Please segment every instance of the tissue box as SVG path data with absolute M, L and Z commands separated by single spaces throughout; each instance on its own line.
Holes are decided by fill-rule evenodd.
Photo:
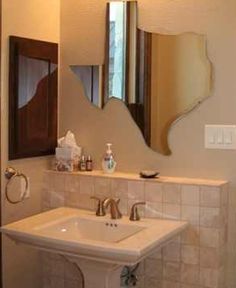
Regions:
M 71 148 L 66 147 L 62 148 L 56 148 L 56 159 L 66 159 L 71 160 L 79 154 L 77 152 L 76 154 L 75 148 Z
M 58 147 L 57 149 L 56 147 L 56 163 L 55 167 L 57 171 L 67 171 L 71 172 L 78 169 L 78 165 L 81 154 L 81 148 L 79 147 L 71 148 L 67 147 L 63 147 L 63 148 Z

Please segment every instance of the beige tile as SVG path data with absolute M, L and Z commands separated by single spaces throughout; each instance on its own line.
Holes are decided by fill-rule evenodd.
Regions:
M 170 204 L 164 203 L 163 206 L 163 218 L 170 219 L 180 219 L 181 217 L 181 206 L 179 205 L 174 204 Z
M 222 216 L 221 212 L 219 208 L 202 208 L 204 207 L 200 208 L 200 225 L 201 227 L 210 228 L 220 228 L 222 224 Z
M 199 206 L 200 200 L 200 191 L 199 186 L 193 185 L 183 185 L 181 191 L 182 204 L 184 205 Z
M 57 191 L 58 192 L 52 191 L 51 190 L 50 197 L 50 208 L 55 208 L 64 206 L 65 202 L 64 190 L 63 192 Z
M 45 277 L 45 275 L 48 276 L 52 274 L 52 262 L 49 256 L 45 256 L 41 259 L 42 263 L 42 272 Z
M 143 277 L 139 277 L 138 280 L 138 282 L 137 282 L 135 287 L 138 288 L 144 288 L 145 286 L 145 278 Z M 123 288 L 123 286 L 120 287 Z
M 65 190 L 65 175 L 63 174 L 57 173 L 59 174 L 53 175 L 52 176 L 51 181 L 51 185 L 50 189 L 59 193 L 60 192 L 64 192 Z
M 132 200 L 137 199 L 144 201 L 145 196 L 144 189 L 144 182 L 142 181 L 128 181 L 128 199 Z
M 64 261 L 62 260 L 53 260 L 51 266 L 52 264 L 51 271 L 51 275 L 60 277 L 64 277 L 65 265 Z
M 168 281 L 164 280 L 163 283 L 162 288 L 180 288 L 180 283 L 175 282 L 171 281 Z M 152 287 L 154 288 L 154 286 Z
M 65 288 L 83 288 L 83 286 L 82 281 L 76 280 L 65 280 Z
M 66 262 L 62 260 L 64 259 L 62 258 L 61 255 L 53 253 L 49 253 L 49 256 L 52 261 L 61 261 Z
M 64 278 L 58 277 L 52 277 L 50 278 L 51 284 L 50 288 L 65 288 L 63 287 L 67 288 L 64 286 Z
M 180 263 L 178 262 L 164 262 L 163 269 L 163 275 L 164 279 L 166 279 L 174 281 L 180 281 L 181 267 Z
M 51 280 L 50 276 L 46 275 L 43 275 L 43 288 L 51 288 Z
M 211 207 L 216 208 L 221 206 L 221 191 L 220 187 L 204 186 L 203 185 L 200 189 L 200 205 L 203 207 Z
M 52 189 L 52 185 L 51 187 L 52 182 L 52 178 L 51 174 L 46 171 L 44 172 L 43 173 L 43 179 L 42 188 L 45 189 Z
M 196 206 L 187 206 L 183 205 L 182 208 L 181 214 L 182 220 L 186 220 L 191 224 L 196 226 L 199 225 L 199 218 L 200 208 Z
M 123 198 L 127 199 L 128 197 L 128 182 L 127 180 L 117 179 L 112 179 L 111 182 L 111 193 L 112 197 L 120 198 L 123 199 Z
M 200 239 L 199 231 L 199 227 L 194 226 L 190 226 L 182 233 L 181 237 L 181 241 L 184 245 L 185 244 L 196 246 L 199 246 L 199 237 Z
M 145 185 L 145 200 L 149 202 L 158 202 L 162 203 L 163 197 L 162 184 L 160 183 L 146 182 Z
M 128 200 L 125 198 L 121 198 L 117 197 L 121 200 L 120 201 L 118 205 L 119 209 L 123 216 L 124 215 L 130 215 L 130 211 L 128 209 Z
M 181 287 L 179 288 L 204 288 L 202 286 L 198 285 L 193 285 L 185 284 L 181 284 Z
M 85 176 L 80 176 L 80 193 L 82 194 L 86 194 L 90 196 L 94 196 L 94 179 L 93 177 Z
M 155 278 L 156 280 L 160 281 L 162 280 L 163 270 L 163 265 L 161 260 L 151 258 L 147 258 L 145 261 L 145 276 L 147 276 L 151 278 Z
M 222 288 L 219 286 L 220 280 L 220 271 L 218 269 L 214 269 L 202 268 L 200 270 L 200 284 L 204 286 L 204 287 L 213 288 Z
M 163 249 L 157 248 L 159 249 L 155 249 L 151 255 L 150 254 L 149 258 L 159 259 L 160 261 L 163 257 L 162 253 Z
M 65 279 L 70 280 L 80 280 L 82 279 L 82 275 L 79 270 L 76 266 L 76 265 L 67 261 L 65 263 Z
M 136 275 L 139 277 L 137 278 L 142 277 L 145 275 L 145 260 L 143 260 L 139 263 L 138 270 L 137 268 Z
M 150 218 L 162 218 L 163 214 L 163 207 L 162 203 L 154 202 L 147 202 L 146 200 L 146 204 L 145 217 Z
M 139 277 L 138 280 L 138 282 L 137 282 L 135 287 L 138 288 L 144 288 L 145 286 L 145 277 Z M 124 286 L 120 287 L 123 288 L 123 287 Z
M 222 207 L 220 211 L 221 211 L 221 222 L 222 220 L 221 224 L 223 225 L 227 225 L 228 223 L 228 207 L 224 206 L 225 207 Z
M 173 242 L 181 244 L 181 235 L 177 235 L 179 236 L 174 236 L 176 237 L 172 238 L 171 242 Z
M 111 197 L 111 179 L 104 178 L 100 177 L 96 177 L 95 180 L 94 184 L 95 196 L 100 198 L 101 199 L 105 199 L 107 197 Z
M 181 186 L 177 184 L 163 184 L 163 202 L 167 203 L 176 204 L 180 204 L 181 202 Z
M 200 266 L 204 268 L 209 268 L 216 269 L 220 267 L 223 263 L 223 256 L 220 250 L 216 248 L 202 247 L 200 249 Z
M 42 189 L 42 207 L 50 207 L 50 198 L 51 200 L 50 193 L 52 192 L 46 189 Z
M 199 265 L 182 264 L 181 267 L 181 282 L 187 284 L 191 284 L 198 285 L 200 280 L 199 269 Z
M 227 206 L 229 201 L 229 190 L 228 192 L 229 188 L 227 183 L 226 185 L 221 186 L 221 203 L 223 206 Z
M 155 278 L 145 277 L 145 286 L 140 286 L 140 288 L 163 288 L 162 283 L 162 281 L 157 281 L 159 280 Z
M 79 194 L 72 192 L 67 192 L 66 190 L 65 197 L 65 206 L 74 208 L 78 208 L 79 206 L 80 198 L 80 194 Z M 90 200 L 93 201 L 95 200 Z
M 218 248 L 221 244 L 221 235 L 222 233 L 220 229 L 206 228 L 200 228 L 200 245 L 203 247 L 207 247 Z
M 65 191 L 77 193 L 77 195 L 80 191 L 80 177 L 77 175 L 66 175 L 65 178 Z
M 87 194 L 80 194 L 78 200 L 78 208 L 84 209 L 93 210 L 95 211 L 96 207 L 95 201 L 91 199 L 89 195 Z
M 183 263 L 186 264 L 191 264 L 195 265 L 199 264 L 200 252 L 199 247 L 188 245 L 182 245 L 181 248 L 181 258 Z
M 163 249 L 163 257 L 164 261 L 168 262 L 171 261 L 180 261 L 180 243 L 172 242 L 168 243 Z
M 220 246 L 221 246 L 225 245 L 228 241 L 228 225 L 224 226 L 221 230 L 220 228 Z M 232 234 L 232 230 L 230 230 L 231 232 Z

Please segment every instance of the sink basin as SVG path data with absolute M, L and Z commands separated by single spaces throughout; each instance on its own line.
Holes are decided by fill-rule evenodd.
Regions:
M 119 287 L 119 278 L 123 265 L 134 265 L 149 255 L 158 248 L 166 244 L 174 237 L 180 233 L 187 227 L 188 223 L 184 221 L 180 221 L 159 219 L 141 219 L 141 221 L 132 222 L 126 217 L 116 220 L 111 220 L 109 216 L 101 217 L 96 217 L 93 212 L 85 210 L 62 207 L 33 216 L 1 227 L 1 231 L 15 241 L 19 243 L 30 245 L 38 249 L 45 250 L 62 255 L 72 262 L 76 263 L 83 272 L 85 281 L 85 288 L 96 287 L 114 288 Z M 91 272 L 94 277 L 91 277 Z
M 119 224 L 115 223 L 113 224 L 110 220 L 104 221 L 99 221 L 95 219 L 88 219 L 79 217 L 75 217 L 67 220 L 56 221 L 55 223 L 49 223 L 35 228 L 35 230 L 39 232 L 42 235 L 60 238 L 66 240 L 73 239 L 78 241 L 84 239 L 97 241 L 110 242 L 119 242 L 131 236 L 146 228 L 139 226 L 135 225 L 131 225 L 120 223 Z

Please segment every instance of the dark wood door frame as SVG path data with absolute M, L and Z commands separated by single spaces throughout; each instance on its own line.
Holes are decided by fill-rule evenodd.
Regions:
M 2 257 L 2 235 L 0 232 L 0 288 L 3 288 L 3 278 L 2 276 L 3 272 Z M 0 68 L 2 64 L 1 57 L 2 45 L 1 41 L 2 29 L 2 0 L 0 0 Z M 2 226 L 2 194 L 1 192 L 0 207 L 0 226 Z M 0 145 L 0 161 L 1 159 L 2 151 L 2 147 Z M 1 90 L 1 68 L 0 70 L 0 92 Z M 1 100 L 0 102 L 0 118 L 1 116 Z M 0 162 L 0 170 L 2 173 L 1 160 Z M 0 134 L 0 144 L 1 142 L 1 132 Z M 1 186 L 1 178 L 0 176 L 0 188 Z M 2 96 L 0 93 L 0 100 Z M 0 133 L 1 131 L 1 125 L 0 127 Z

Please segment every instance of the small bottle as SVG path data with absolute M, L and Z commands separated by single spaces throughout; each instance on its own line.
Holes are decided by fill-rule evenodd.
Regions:
M 88 155 L 86 162 L 86 171 L 92 171 L 93 169 L 93 163 L 92 159 L 90 155 Z
M 79 163 L 79 170 L 82 171 L 86 171 L 86 162 L 85 157 L 83 154 Z
M 104 172 L 107 173 L 113 173 L 115 171 L 116 165 L 116 161 L 114 159 L 113 154 L 111 148 L 112 144 L 108 143 L 105 145 L 107 145 L 107 149 L 104 157 L 102 163 L 102 167 Z

